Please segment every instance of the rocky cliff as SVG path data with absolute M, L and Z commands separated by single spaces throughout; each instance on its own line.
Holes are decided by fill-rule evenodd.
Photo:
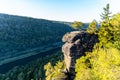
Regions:
M 67 80 L 73 80 L 75 73 L 75 65 L 76 59 L 80 58 L 81 56 L 85 56 L 85 52 L 91 52 L 94 46 L 98 41 L 98 39 L 97 35 L 93 34 L 89 34 L 85 31 L 75 31 L 68 33 L 64 35 L 62 41 L 66 43 L 62 46 L 62 50 L 64 57 L 64 59 L 66 66 L 67 73 L 69 74 L 68 76 L 70 75 L 71 78 Z

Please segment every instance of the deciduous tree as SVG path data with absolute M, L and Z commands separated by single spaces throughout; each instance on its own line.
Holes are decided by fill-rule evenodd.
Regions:
M 84 24 L 84 23 L 77 21 L 75 21 L 72 25 L 73 28 L 77 30 L 81 30 L 83 28 Z

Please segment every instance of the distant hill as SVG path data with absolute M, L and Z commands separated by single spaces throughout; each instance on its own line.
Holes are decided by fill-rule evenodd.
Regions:
M 12 58 L 20 56 L 25 54 L 28 55 L 32 55 L 45 50 L 51 49 L 55 47 L 57 47 L 61 45 L 61 39 L 63 35 L 67 32 L 69 32 L 73 30 L 70 26 L 71 23 L 67 22 L 52 21 L 43 19 L 38 19 L 27 17 L 16 16 L 5 14 L 0 14 L 0 62 L 2 65 L 2 61 L 6 61 L 7 59 Z M 23 55 L 22 57 L 24 57 Z

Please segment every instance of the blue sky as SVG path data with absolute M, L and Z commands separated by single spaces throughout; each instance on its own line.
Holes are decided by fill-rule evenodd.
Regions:
M 99 22 L 101 20 L 100 17 L 101 12 L 103 12 L 103 7 L 108 3 L 110 3 L 110 11 L 111 9 L 112 13 L 116 13 L 120 12 L 120 4 L 119 6 L 120 0 L 0 0 L 0 13 L 4 13 L 16 15 L 27 16 L 36 18 L 40 18 L 52 20 L 65 21 L 75 21 L 90 22 L 94 19 L 95 19 Z

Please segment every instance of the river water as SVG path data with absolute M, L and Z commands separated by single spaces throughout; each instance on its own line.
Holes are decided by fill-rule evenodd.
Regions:
M 5 64 L 4 64 L 0 66 L 0 73 L 6 73 L 7 72 L 11 69 L 16 66 L 24 65 L 31 61 L 33 61 L 39 58 L 44 57 L 48 55 L 51 55 L 56 53 L 56 52 L 61 50 L 60 46 L 59 48 L 57 48 L 44 52 L 31 56 L 21 59 L 15 61 Z

